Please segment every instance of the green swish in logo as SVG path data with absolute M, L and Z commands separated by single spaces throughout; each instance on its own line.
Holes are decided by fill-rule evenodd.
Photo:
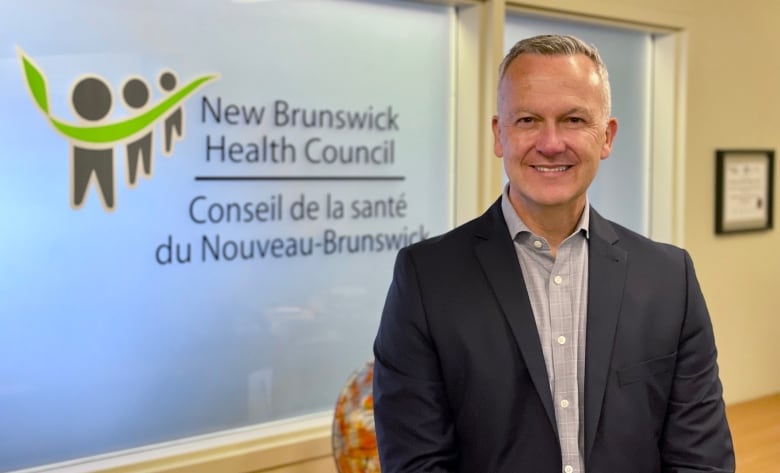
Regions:
M 202 76 L 195 79 L 144 113 L 137 116 L 109 124 L 90 126 L 78 126 L 69 124 L 51 115 L 49 111 L 47 83 L 43 74 L 20 49 L 18 52 L 21 60 L 28 88 L 35 102 L 56 129 L 68 138 L 84 143 L 96 144 L 107 143 L 112 143 L 123 140 L 139 132 L 150 125 L 157 119 L 176 107 L 199 88 L 206 83 L 217 78 L 216 74 Z

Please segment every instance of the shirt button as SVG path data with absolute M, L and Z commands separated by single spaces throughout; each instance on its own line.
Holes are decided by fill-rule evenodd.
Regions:
M 563 279 L 560 275 L 554 277 L 554 282 L 556 285 L 560 285 L 562 283 Z
M 567 473 L 573 473 L 574 469 L 571 465 L 566 465 L 564 468 L 564 472 Z
M 560 336 L 557 338 L 557 342 L 561 345 L 565 344 L 566 342 L 566 337 L 564 336 Z
M 543 244 L 540 240 L 535 240 L 533 243 L 534 247 L 538 249 L 542 248 Z
M 560 405 L 563 408 L 567 408 L 569 405 L 569 401 L 564 399 L 565 400 L 561 400 Z

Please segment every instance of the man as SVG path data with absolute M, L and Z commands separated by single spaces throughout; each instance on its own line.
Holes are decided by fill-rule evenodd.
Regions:
M 617 119 L 611 118 L 608 72 L 595 49 L 569 36 L 541 36 L 520 41 L 501 63 L 497 115 L 493 118 L 494 148 L 510 180 L 500 199 L 480 217 L 441 236 L 400 250 L 375 345 L 374 412 L 382 473 L 402 472 L 537 473 L 633 473 L 734 472 L 733 448 L 725 415 L 710 319 L 688 253 L 677 248 L 653 242 L 601 217 L 588 203 L 586 193 L 601 160 L 608 157 L 617 129 Z

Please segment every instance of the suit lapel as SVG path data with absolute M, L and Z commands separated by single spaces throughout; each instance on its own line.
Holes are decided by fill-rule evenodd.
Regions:
M 499 199 L 481 219 L 482 226 L 478 230 L 476 236 L 475 252 L 487 279 L 491 285 L 519 347 L 533 383 L 543 404 L 549 420 L 557 436 L 557 428 L 550 389 L 542 350 L 529 298 L 516 255 L 511 237 L 504 221 Z
M 627 265 L 627 253 L 615 245 L 618 239 L 611 224 L 592 210 L 590 218 L 588 308 L 586 337 L 584 413 L 585 417 L 585 456 L 586 462 L 593 446 L 602 408 L 609 373 L 617 323 L 623 295 Z

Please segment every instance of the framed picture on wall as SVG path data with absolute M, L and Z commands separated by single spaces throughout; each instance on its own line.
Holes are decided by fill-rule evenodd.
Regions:
M 765 230 L 771 229 L 773 225 L 774 150 L 716 150 L 716 181 L 715 230 L 716 234 Z

